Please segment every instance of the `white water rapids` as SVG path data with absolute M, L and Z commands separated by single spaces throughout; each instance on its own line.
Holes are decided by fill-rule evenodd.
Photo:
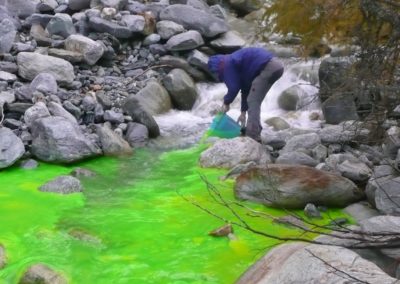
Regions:
M 316 81 L 320 61 L 299 61 L 294 63 L 290 62 L 284 62 L 285 66 L 285 71 L 283 75 L 273 86 L 268 93 L 261 106 L 261 120 L 263 128 L 262 135 L 266 135 L 271 131 L 273 131 L 271 127 L 266 124 L 265 120 L 272 117 L 281 117 L 292 127 L 306 129 L 320 127 L 322 114 L 319 102 L 316 98 L 318 88 Z M 215 109 L 221 105 L 227 90 L 224 83 L 213 84 L 207 83 L 198 83 L 197 86 L 199 96 L 192 110 L 190 111 L 184 111 L 172 110 L 164 114 L 156 116 L 155 118 L 160 128 L 161 133 L 160 137 L 152 141 L 153 146 L 166 149 L 171 148 L 185 148 L 198 142 L 208 128 L 212 121 Z M 284 90 L 294 85 L 299 85 L 304 92 L 299 101 L 305 106 L 296 111 L 286 111 L 278 107 L 278 97 Z M 240 93 L 235 100 L 231 105 L 228 115 L 235 119 L 240 115 Z M 318 113 L 319 120 L 310 120 L 310 113 Z

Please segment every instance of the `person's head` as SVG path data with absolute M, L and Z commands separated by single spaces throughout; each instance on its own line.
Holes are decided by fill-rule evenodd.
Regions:
M 208 68 L 210 72 L 217 80 L 221 80 L 221 71 L 223 67 L 224 57 L 224 55 L 217 55 L 210 56 L 208 62 Z

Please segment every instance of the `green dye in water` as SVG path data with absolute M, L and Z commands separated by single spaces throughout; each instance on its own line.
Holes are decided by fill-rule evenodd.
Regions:
M 16 283 L 29 265 L 43 263 L 62 273 L 70 283 L 120 284 L 125 283 L 232 283 L 269 248 L 278 242 L 235 227 L 236 241 L 225 237 L 217 238 L 209 236 L 208 232 L 225 224 L 183 199 L 181 195 L 225 218 L 236 221 L 227 209 L 215 203 L 208 193 L 200 174 L 217 186 L 226 200 L 234 200 L 232 191 L 233 181 L 218 180 L 226 171 L 214 169 L 203 169 L 198 167 L 198 158 L 203 147 L 160 153 L 147 150 L 138 151 L 132 157 L 120 159 L 112 158 L 101 158 L 70 166 L 61 166 L 42 163 L 35 170 L 25 170 L 15 167 L 0 172 L 1 187 L 0 192 L 0 243 L 6 248 L 7 264 L 0 272 L 0 283 Z M 96 178 L 83 178 L 84 192 L 65 196 L 37 191 L 39 186 L 60 175 L 67 174 L 76 166 L 92 169 L 97 173 Z M 260 218 L 247 217 L 242 214 L 246 221 L 262 231 L 279 236 L 298 236 L 300 231 Z M 284 216 L 285 212 L 246 202 L 247 206 L 275 216 Z M 338 210 L 330 210 L 328 215 L 332 218 L 344 215 Z M 329 220 L 321 220 L 319 224 L 326 224 Z

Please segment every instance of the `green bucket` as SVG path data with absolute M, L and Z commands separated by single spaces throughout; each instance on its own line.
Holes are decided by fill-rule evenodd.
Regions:
M 213 136 L 223 138 L 233 138 L 239 136 L 241 133 L 241 126 L 234 120 L 231 117 L 224 113 L 220 113 L 215 116 L 211 125 L 207 133 L 209 137 L 210 136 Z

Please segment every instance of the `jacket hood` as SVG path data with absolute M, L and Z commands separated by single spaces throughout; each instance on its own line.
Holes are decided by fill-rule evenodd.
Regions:
M 217 78 L 220 78 L 220 73 L 223 61 L 225 56 L 223 55 L 212 55 L 214 56 L 210 56 L 208 62 L 208 68 L 211 73 Z

